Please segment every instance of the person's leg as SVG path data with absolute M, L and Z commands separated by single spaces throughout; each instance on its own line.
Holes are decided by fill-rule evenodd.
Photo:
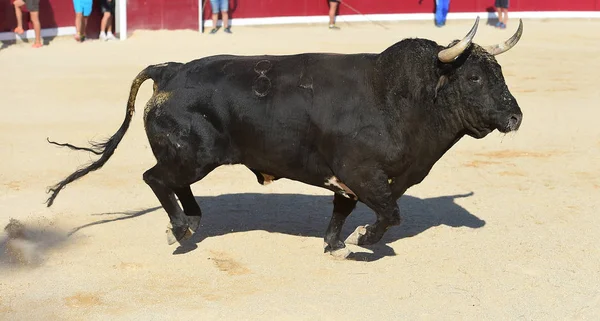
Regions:
M 21 7 L 25 4 L 23 0 L 17 0 L 12 4 L 14 4 L 16 20 L 17 20 L 17 26 L 14 30 L 14 32 L 18 34 L 22 34 L 24 33 L 23 24 L 22 12 Z
M 79 42 L 81 40 L 82 30 L 82 23 L 83 19 L 82 12 L 78 12 L 77 14 L 76 12 L 76 19 L 75 23 L 76 29 L 76 38 Z
M 442 4 L 442 13 L 441 11 L 442 17 L 442 25 L 445 25 L 446 21 L 446 19 L 449 9 L 449 4 L 450 0 L 441 0 Z
M 495 26 L 495 27 L 499 28 L 502 23 L 502 12 L 501 8 L 497 7 L 496 8 L 497 17 L 498 21 Z
M 116 38 L 113 33 L 112 31 L 113 19 L 113 13 L 110 13 L 110 15 L 107 24 L 107 33 L 106 31 L 107 40 L 116 40 Z
M 436 26 L 442 26 L 443 17 L 442 16 L 442 10 L 443 0 L 436 0 L 435 3 L 435 22 Z
M 228 12 L 229 6 L 228 7 L 229 1 L 227 0 L 221 0 L 221 8 L 220 8 L 222 16 L 223 22 L 224 31 L 227 33 L 231 33 L 229 22 Z
M 109 18 L 107 22 L 107 26 L 106 35 L 108 40 L 116 40 L 116 38 L 113 33 L 113 20 L 115 9 L 115 4 L 116 0 L 110 0 L 108 1 L 109 9 Z
M 330 28 L 334 28 L 335 26 L 335 18 L 339 2 L 335 1 L 329 1 L 330 6 L 329 11 L 329 26 Z
M 497 16 L 497 22 L 495 25 L 496 28 L 498 28 L 501 26 L 502 22 L 502 17 L 501 4 L 501 0 L 495 0 L 494 5 Z
M 86 36 L 87 22 L 92 10 L 92 0 L 83 0 L 82 3 L 82 12 L 81 33 L 81 37 L 82 41 L 85 40 Z
M 219 13 L 213 13 L 212 16 L 212 23 L 213 29 L 212 27 L 211 33 L 213 33 L 217 31 L 218 14 Z
M 99 37 L 101 41 L 102 40 L 107 40 L 107 33 L 106 35 L 107 26 L 109 22 L 110 19 L 111 21 L 111 16 L 110 12 L 104 12 L 103 15 L 101 22 L 100 33 Z
M 39 0 L 25 0 L 24 3 L 27 7 L 30 15 L 30 20 L 33 25 L 34 32 L 35 36 L 35 41 L 32 47 L 37 48 L 42 47 L 41 32 L 41 26 L 39 18 Z M 20 22 L 20 27 L 22 30 L 22 16 Z M 19 12 L 20 10 L 22 8 L 19 8 Z
M 106 29 L 107 35 L 110 34 L 112 35 L 112 23 L 113 25 L 112 13 L 109 13 L 109 17 L 107 23 L 107 27 Z
M 40 47 L 42 46 L 41 35 L 41 26 L 39 18 L 39 11 L 30 11 L 31 22 L 32 22 L 34 28 L 35 34 L 35 41 L 33 45 L 34 48 Z
M 223 23 L 223 28 L 229 30 L 230 26 L 229 28 L 228 13 L 227 11 L 223 11 L 221 12 Z
M 75 15 L 75 21 L 76 33 L 75 37 L 74 37 L 76 41 L 81 41 L 82 20 L 83 16 L 82 17 L 83 12 L 82 8 L 81 3 L 82 0 L 73 0 L 73 4 Z
M 105 36 L 107 27 L 107 23 L 109 19 L 110 15 L 110 9 L 109 7 L 108 0 L 100 0 L 100 5 L 102 16 L 100 30 L 100 37 Z
M 449 0 L 436 0 L 435 21 L 436 26 L 440 27 L 445 25 L 447 13 L 448 13 L 449 4 Z
M 219 1 L 217 0 L 210 0 L 211 7 L 212 13 L 212 28 L 210 32 L 212 34 L 216 33 L 218 29 L 217 28 L 218 19 L 219 9 Z
M 86 35 L 86 31 L 88 18 L 90 16 L 86 16 L 84 15 L 82 19 L 82 35 L 81 33 L 82 39 L 85 39 Z
M 502 8 L 503 16 L 503 22 L 504 26 L 506 26 L 508 22 L 508 9 L 506 8 Z

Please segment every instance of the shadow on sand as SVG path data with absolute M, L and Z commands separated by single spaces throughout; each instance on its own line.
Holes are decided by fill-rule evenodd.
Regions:
M 322 238 L 330 220 L 332 208 L 332 196 L 322 196 L 295 194 L 268 194 L 249 193 L 245 194 L 229 194 L 212 197 L 196 197 L 203 211 L 201 229 L 188 240 L 180 244 L 173 254 L 181 254 L 189 252 L 197 248 L 196 244 L 207 238 L 240 232 L 261 230 L 273 233 Z M 386 244 L 391 243 L 403 238 L 415 236 L 435 226 L 444 225 L 455 227 L 481 228 L 486 223 L 456 203 L 454 199 L 472 196 L 473 192 L 465 194 L 445 196 L 422 199 L 406 195 L 399 200 L 403 221 L 401 225 L 390 229 L 379 244 L 366 247 L 374 253 L 355 253 L 349 258 L 364 261 L 374 261 L 384 257 L 395 255 L 393 249 Z M 375 214 L 364 204 L 360 203 L 347 220 L 342 231 L 343 238 L 350 234 L 358 225 L 371 224 L 375 221 Z M 99 220 L 76 228 L 70 232 L 70 236 L 85 227 L 133 218 L 161 209 L 161 207 L 154 207 L 139 211 L 93 214 L 94 215 L 122 215 L 116 218 Z

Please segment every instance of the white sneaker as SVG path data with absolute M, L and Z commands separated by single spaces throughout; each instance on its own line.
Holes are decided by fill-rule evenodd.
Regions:
M 107 34 L 105 32 L 101 32 L 99 36 L 99 39 L 103 41 L 107 41 L 108 40 L 107 38 Z
M 108 32 L 110 33 L 107 33 L 106 38 L 107 36 L 107 40 L 115 40 L 117 39 L 112 32 Z

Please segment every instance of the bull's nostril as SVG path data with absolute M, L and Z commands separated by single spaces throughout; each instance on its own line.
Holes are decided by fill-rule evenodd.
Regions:
M 509 119 L 509 128 L 514 129 L 516 129 L 519 125 L 520 121 L 520 117 L 517 115 L 511 115 Z

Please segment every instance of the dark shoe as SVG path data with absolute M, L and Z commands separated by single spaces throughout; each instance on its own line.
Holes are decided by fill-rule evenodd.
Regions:
M 231 34 L 232 33 L 230 29 L 230 27 L 228 27 L 224 29 L 224 32 Z
M 210 32 L 210 34 L 215 34 L 218 30 L 218 28 L 213 28 Z

